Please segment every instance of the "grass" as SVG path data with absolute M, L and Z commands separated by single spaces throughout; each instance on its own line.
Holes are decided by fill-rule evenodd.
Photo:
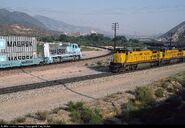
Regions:
M 38 112 L 36 113 L 37 117 L 38 120 L 45 121 L 47 119 L 48 113 L 47 111 L 42 111 L 44 112 Z
M 68 106 L 67 109 L 67 111 L 71 112 L 70 113 L 70 117 L 71 117 L 73 122 L 80 124 L 101 124 L 103 123 L 102 116 L 100 115 L 98 110 L 96 108 L 95 110 L 85 107 L 83 102 L 76 102 L 78 103 L 69 102 L 67 106 Z
M 153 93 L 151 88 L 144 86 L 146 87 L 140 87 L 136 88 L 135 93 L 136 100 L 137 100 L 143 103 L 144 104 L 150 104 L 155 101 L 154 96 L 153 98 Z
M 127 121 L 132 118 L 134 112 L 135 112 L 140 108 L 135 104 L 135 100 L 133 99 L 129 99 L 129 101 L 124 105 L 123 106 L 122 114 L 123 114 L 125 120 L 127 120 Z
M 3 120 L 0 120 L 0 124 L 7 124 L 7 122 Z
M 167 80 L 166 80 L 162 82 L 161 87 L 164 87 L 162 88 L 167 89 L 169 84 Z
M 47 119 L 48 124 L 62 124 L 60 125 L 65 124 L 66 124 L 64 120 L 60 118 L 54 117 L 50 118 Z
M 26 119 L 25 117 L 19 117 L 10 122 L 12 124 L 16 124 L 23 123 L 27 120 Z
M 83 52 L 84 51 L 101 51 L 99 49 L 87 47 L 81 47 L 81 51 Z
M 155 92 L 155 96 L 159 98 L 163 97 L 164 93 L 164 89 L 159 88 L 159 90 L 158 88 Z
M 57 107 L 59 108 L 54 108 L 51 112 L 55 114 L 56 114 L 63 108 L 61 107 Z

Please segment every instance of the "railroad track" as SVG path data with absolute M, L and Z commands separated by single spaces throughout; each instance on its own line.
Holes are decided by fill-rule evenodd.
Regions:
M 22 73 L 23 70 L 25 70 L 29 72 L 37 71 L 41 71 L 50 69 L 59 68 L 71 65 L 78 65 L 87 63 L 93 61 L 102 60 L 104 58 L 108 57 L 112 55 L 112 52 L 109 53 L 104 55 L 103 55 L 95 57 L 84 59 L 79 60 L 75 61 L 68 61 L 60 63 L 57 63 L 45 65 L 35 65 L 23 67 L 17 67 L 5 69 L 0 69 L 0 76 L 8 75 L 9 74 Z
M 77 77 L 68 78 L 55 80 L 48 81 L 44 79 L 41 79 L 45 81 L 43 82 L 42 82 L 30 84 L 23 85 L 10 87 L 0 88 L 0 95 L 14 93 L 24 91 L 32 90 L 42 88 L 54 86 L 60 85 L 64 85 L 70 83 L 82 81 L 88 80 L 92 80 L 94 79 L 106 77 L 119 75 L 121 74 L 130 73 L 142 70 L 154 69 L 155 68 L 163 67 L 171 65 L 175 65 L 173 64 L 167 64 L 169 65 L 158 66 L 150 68 L 148 67 L 140 69 L 130 71 L 130 70 L 124 72 L 118 73 L 114 73 L 106 72 L 99 74 L 89 75 Z

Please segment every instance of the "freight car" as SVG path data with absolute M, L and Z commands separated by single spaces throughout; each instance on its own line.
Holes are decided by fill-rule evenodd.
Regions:
M 47 64 L 55 63 L 56 62 L 60 62 L 68 60 L 80 59 L 81 57 L 81 53 L 80 49 L 76 43 L 45 43 L 42 48 L 41 51 L 43 52 L 42 54 L 38 54 L 38 43 L 35 37 L 31 37 L 11 36 L 0 36 L 0 68 L 19 67 L 33 65 L 37 65 L 42 63 Z
M 37 42 L 36 38 L 32 37 L 26 37 L 4 36 L 0 36 L 0 68 L 17 67 L 22 66 L 26 66 L 30 65 L 39 64 L 43 61 L 43 59 L 37 56 Z
M 141 64 L 146 63 L 150 63 L 153 67 L 153 65 L 157 66 L 165 64 L 169 64 L 173 62 L 184 62 L 185 60 L 185 50 L 173 49 L 154 50 L 144 49 L 146 50 L 139 50 L 139 49 L 131 51 L 126 49 L 117 49 L 113 55 L 113 58 L 111 62 L 109 67 L 111 72 L 115 73 L 117 72 L 121 72 L 127 70 L 133 70 L 137 69 L 138 65 Z

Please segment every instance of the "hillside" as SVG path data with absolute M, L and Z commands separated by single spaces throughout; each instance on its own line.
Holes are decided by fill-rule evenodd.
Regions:
M 172 42 L 178 43 L 185 44 L 185 21 L 181 23 L 173 28 L 163 35 L 158 38 L 159 41 L 164 41 L 162 42 L 169 41 L 171 38 Z
M 40 16 L 38 15 L 34 17 L 36 19 L 45 25 L 48 29 L 57 31 L 70 32 L 75 32 L 88 33 L 92 31 L 92 30 L 97 32 L 100 33 L 107 34 L 109 33 L 102 30 L 90 27 L 77 26 L 66 23 L 62 21 L 55 20 L 44 16 Z
M 39 21 L 29 15 L 25 13 L 14 11 L 15 12 L 11 12 L 5 9 L 0 9 L 0 24 L 3 25 L 7 25 L 20 24 L 28 27 L 32 27 L 45 28 L 46 30 L 46 26 Z
M 15 35 L 32 36 L 38 36 L 55 35 L 60 33 L 58 32 L 49 30 L 45 25 L 36 19 L 29 15 L 25 13 L 14 11 L 15 12 L 11 12 L 5 9 L 0 9 L 0 35 Z

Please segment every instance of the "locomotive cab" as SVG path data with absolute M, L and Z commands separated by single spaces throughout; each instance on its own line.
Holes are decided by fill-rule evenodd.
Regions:
M 122 70 L 122 66 L 123 68 L 126 60 L 126 55 L 128 52 L 128 50 L 126 49 L 122 49 L 118 48 L 120 49 L 116 49 L 113 55 L 113 58 L 111 62 L 110 61 L 110 65 L 109 68 L 111 72 L 116 72 L 120 71 L 121 68 Z

